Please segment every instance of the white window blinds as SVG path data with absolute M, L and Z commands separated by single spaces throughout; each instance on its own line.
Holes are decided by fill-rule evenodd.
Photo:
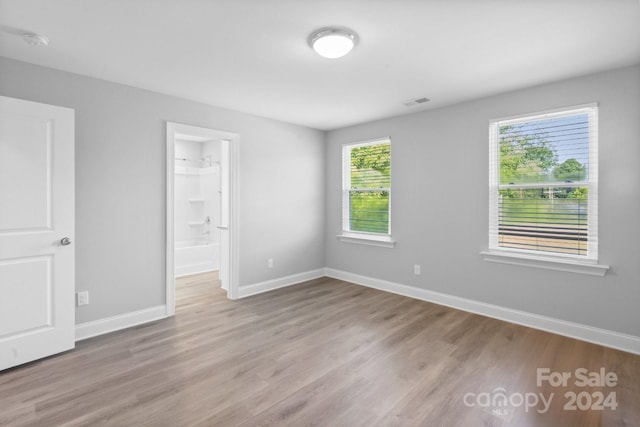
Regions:
M 595 104 L 567 110 L 548 112 L 530 116 L 491 121 L 490 126 L 490 249 L 502 249 L 585 258 L 597 259 L 597 107 Z
M 389 207 L 391 190 L 390 169 L 390 139 L 384 139 L 353 144 L 343 144 L 343 231 L 352 232 L 390 235 Z

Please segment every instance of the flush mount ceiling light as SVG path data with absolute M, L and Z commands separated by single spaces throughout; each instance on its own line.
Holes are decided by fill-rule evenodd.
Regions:
M 22 36 L 24 41 L 28 44 L 32 46 L 41 46 L 46 47 L 49 43 L 49 39 L 46 37 L 38 34 L 32 33 L 24 33 Z
M 308 41 L 310 46 L 320 55 L 326 58 L 333 59 L 342 57 L 351 51 L 357 42 L 357 34 L 353 31 L 344 27 L 325 27 L 313 32 L 309 37 Z

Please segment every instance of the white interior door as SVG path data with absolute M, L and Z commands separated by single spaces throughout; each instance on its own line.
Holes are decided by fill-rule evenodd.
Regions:
M 75 110 L 0 96 L 0 370 L 21 364 L 73 348 L 75 340 L 74 273 L 74 111 Z

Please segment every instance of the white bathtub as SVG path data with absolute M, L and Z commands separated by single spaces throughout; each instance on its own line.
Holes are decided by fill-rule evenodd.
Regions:
M 175 241 L 175 277 L 216 270 L 219 270 L 219 244 L 215 242 L 193 240 Z

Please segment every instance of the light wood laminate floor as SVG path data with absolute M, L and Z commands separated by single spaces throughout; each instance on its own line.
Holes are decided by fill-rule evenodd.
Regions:
M 214 274 L 202 274 L 178 280 L 176 317 L 79 342 L 73 351 L 0 373 L 0 426 L 307 426 L 640 426 L 640 357 L 611 349 L 328 278 L 321 279 L 237 301 L 228 301 Z M 602 369 L 617 376 L 616 386 L 576 386 L 576 370 L 582 368 L 594 373 Z M 566 386 L 537 385 L 537 368 L 572 374 Z M 599 401 L 599 394 L 616 396 L 617 409 L 582 409 Z M 565 409 L 573 392 L 579 397 L 574 410 Z M 553 395 L 547 411 L 541 400 L 533 407 L 534 395 L 547 400 Z M 508 398 L 506 405 L 499 406 L 501 394 Z

